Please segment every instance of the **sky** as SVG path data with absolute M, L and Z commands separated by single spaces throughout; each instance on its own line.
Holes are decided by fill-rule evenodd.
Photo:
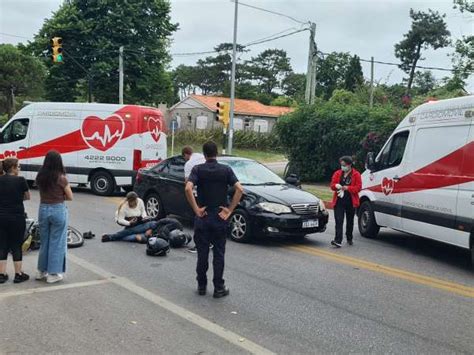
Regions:
M 426 10 L 430 8 L 446 14 L 446 22 L 454 40 L 474 33 L 474 17 L 453 8 L 452 0 L 369 0 L 242 0 L 242 2 L 288 15 L 302 22 L 316 22 L 316 42 L 319 50 L 323 52 L 342 51 L 357 55 L 363 59 L 369 59 L 372 55 L 377 61 L 398 62 L 394 55 L 394 44 L 401 40 L 410 27 L 409 9 Z M 171 0 L 172 12 L 172 21 L 179 24 L 179 29 L 174 35 L 170 51 L 173 55 L 172 67 L 182 64 L 192 65 L 205 55 L 178 55 L 178 54 L 211 50 L 218 44 L 224 42 L 232 42 L 233 31 L 234 3 L 229 0 Z M 0 0 L 0 43 L 17 43 L 26 41 L 38 32 L 45 18 L 49 18 L 62 2 L 61 0 Z M 237 42 L 244 44 L 279 33 L 300 29 L 302 25 L 290 19 L 239 5 Z M 274 48 L 287 50 L 294 71 L 304 73 L 307 67 L 309 32 L 305 31 L 291 36 L 254 46 L 242 59 L 247 59 L 266 49 Z M 436 49 L 423 52 L 424 61 L 418 64 L 433 67 L 452 68 L 451 55 L 453 48 Z M 375 82 L 386 83 L 400 83 L 405 74 L 396 67 L 375 64 Z M 370 63 L 362 63 L 365 78 L 370 76 Z M 432 71 L 436 78 L 440 79 L 450 73 L 439 71 Z M 474 76 L 468 80 L 468 91 L 474 92 Z

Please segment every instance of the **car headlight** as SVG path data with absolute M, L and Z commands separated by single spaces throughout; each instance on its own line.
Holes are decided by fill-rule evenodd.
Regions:
M 267 212 L 269 212 L 277 214 L 291 213 L 292 211 L 290 207 L 281 204 L 275 203 L 266 202 L 262 202 L 257 205 L 263 210 Z
M 326 211 L 326 208 L 324 203 L 323 200 L 320 199 L 319 202 L 319 207 L 320 211 Z

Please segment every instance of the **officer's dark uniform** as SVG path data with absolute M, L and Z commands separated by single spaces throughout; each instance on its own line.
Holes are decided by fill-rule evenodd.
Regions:
M 215 289 L 221 290 L 224 286 L 224 278 L 223 280 L 225 247 L 228 228 L 228 222 L 221 219 L 218 215 L 221 206 L 228 207 L 228 190 L 229 186 L 234 186 L 238 181 L 232 169 L 226 165 L 220 164 L 215 160 L 208 160 L 203 164 L 194 167 L 188 180 L 194 184 L 197 188 L 197 202 L 200 207 L 206 207 L 207 216 L 200 218 L 196 216 L 194 228 L 195 230 L 194 239 L 198 256 L 196 272 L 199 287 L 203 287 L 207 285 L 207 271 L 209 266 L 208 261 L 210 244 L 212 243 L 213 247 L 213 266 L 214 274 L 213 281 Z

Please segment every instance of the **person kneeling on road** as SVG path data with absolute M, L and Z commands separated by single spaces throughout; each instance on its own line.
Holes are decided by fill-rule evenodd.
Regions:
M 157 221 L 147 221 L 148 217 L 145 208 L 144 203 L 135 192 L 129 192 L 126 196 L 126 198 L 120 205 L 116 213 L 115 219 L 118 224 L 124 227 L 124 229 L 114 234 L 104 234 L 102 237 L 102 242 L 117 241 L 124 241 L 141 243 L 143 244 L 147 242 L 147 238 L 152 236 L 154 230 L 157 226 Z

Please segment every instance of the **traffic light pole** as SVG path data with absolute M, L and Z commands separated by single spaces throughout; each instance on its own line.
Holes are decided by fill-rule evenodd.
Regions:
M 233 44 L 232 62 L 231 83 L 230 111 L 230 116 L 228 132 L 228 139 L 227 152 L 230 156 L 232 154 L 233 142 L 234 118 L 235 100 L 235 87 L 236 65 L 236 51 L 237 33 L 238 11 L 238 0 L 235 0 L 234 21 Z
M 125 47 L 121 46 L 119 48 L 119 104 L 123 104 L 123 88 L 124 82 L 123 63 L 123 52 L 124 48 Z

